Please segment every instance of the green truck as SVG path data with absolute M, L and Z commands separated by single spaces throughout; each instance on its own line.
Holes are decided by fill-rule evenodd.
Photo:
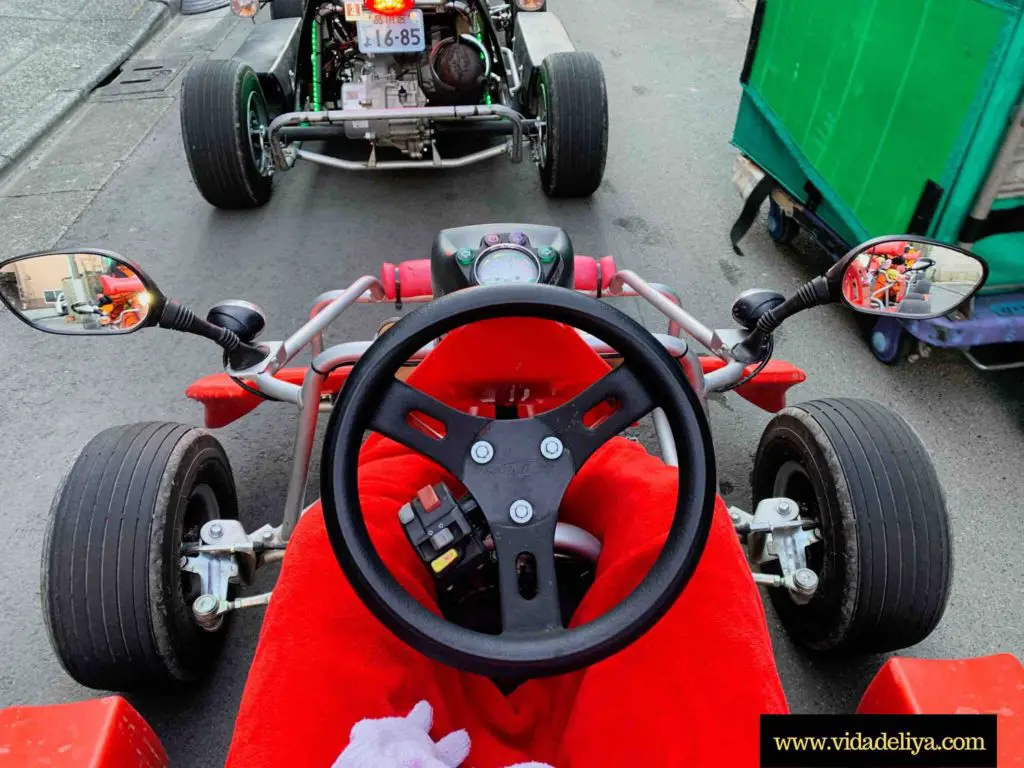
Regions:
M 804 227 L 836 257 L 854 244 L 884 234 L 915 234 L 969 247 L 988 262 L 991 273 L 981 294 L 949 316 L 929 321 L 881 319 L 868 336 L 873 353 L 886 364 L 902 359 L 915 339 L 927 346 L 961 348 L 976 366 L 988 369 L 1024 366 L 1024 0 L 848 0 L 838 3 L 815 0 L 758 0 L 741 77 L 743 91 L 733 137 L 754 190 L 747 209 L 769 196 L 768 232 L 779 242 L 789 241 Z M 748 215 L 733 231 L 734 245 L 752 218 Z

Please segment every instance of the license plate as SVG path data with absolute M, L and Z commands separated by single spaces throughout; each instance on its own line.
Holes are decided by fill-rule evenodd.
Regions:
M 412 9 L 407 15 L 395 17 L 372 14 L 372 19 L 368 21 L 358 21 L 357 26 L 359 49 L 362 53 L 405 53 L 420 52 L 425 49 L 425 36 L 422 10 Z

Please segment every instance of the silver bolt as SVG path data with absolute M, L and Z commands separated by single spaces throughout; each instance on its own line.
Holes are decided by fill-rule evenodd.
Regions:
M 519 524 L 524 524 L 530 521 L 533 516 L 533 509 L 531 504 L 525 500 L 518 500 L 513 502 L 510 508 L 510 515 L 512 520 Z
M 546 459 L 555 460 L 559 458 L 563 453 L 564 447 L 561 441 L 556 437 L 551 436 L 543 439 L 540 448 L 542 454 Z
M 790 516 L 792 509 L 790 503 L 785 501 L 783 501 L 778 503 L 777 510 L 780 516 L 784 518 Z
M 186 567 L 188 563 L 188 559 L 187 556 L 181 556 L 179 559 L 179 567 L 182 568 Z
M 224 532 L 224 528 L 222 527 L 220 523 L 215 523 L 210 526 L 210 539 L 219 539 Z
M 269 542 L 274 538 L 274 533 L 271 529 L 263 532 L 262 536 L 263 540 Z
M 729 513 L 730 518 L 733 523 L 739 523 L 741 519 L 739 512 L 732 509 Z
M 793 575 L 793 580 L 794 584 L 801 592 L 810 593 L 816 590 L 819 580 L 817 575 L 811 570 L 807 568 L 800 568 L 795 571 Z
M 215 596 L 206 594 L 197 598 L 193 605 L 193 612 L 197 615 L 206 615 L 214 613 L 217 610 L 219 602 Z
M 474 462 L 481 464 L 487 464 L 492 460 L 494 453 L 493 445 L 486 441 L 478 441 L 471 446 L 471 456 Z

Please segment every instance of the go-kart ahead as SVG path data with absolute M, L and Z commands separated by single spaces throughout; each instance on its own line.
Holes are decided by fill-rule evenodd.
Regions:
M 370 0 L 339 3 L 297 0 L 271 0 L 272 20 L 256 25 L 233 59 L 211 59 L 192 67 L 183 81 L 181 104 L 182 139 L 193 178 L 204 199 L 220 208 L 250 208 L 262 205 L 271 197 L 273 173 L 289 170 L 299 158 L 345 170 L 444 169 L 462 167 L 505 154 L 518 164 L 527 145 L 539 168 L 543 190 L 552 197 L 588 197 L 600 186 L 605 166 L 608 137 L 607 97 L 603 72 L 595 56 L 576 51 L 560 21 L 536 0 L 490 5 L 487 0 Z M 308 149 L 303 142 L 333 139 L 368 141 L 366 160 L 353 160 Z M 237 4 L 236 11 L 253 16 L 262 3 L 253 0 Z M 378 150 L 404 155 L 402 159 L 378 158 Z M 482 149 L 466 145 L 473 137 L 485 141 Z
M 317 297 L 307 322 L 284 342 L 255 343 L 266 322 L 260 309 L 244 301 L 222 301 L 203 319 L 161 292 L 140 267 L 115 254 L 89 250 L 27 255 L 0 264 L 20 288 L 0 296 L 22 320 L 46 332 L 119 335 L 155 325 L 207 337 L 223 349 L 226 372 L 197 381 L 187 393 L 205 404 L 207 427 L 222 427 L 269 399 L 300 407 L 294 459 L 283 516 L 248 532 L 239 521 L 234 481 L 226 454 L 210 432 L 180 424 L 148 423 L 115 427 L 96 436 L 82 451 L 55 496 L 43 563 L 44 606 L 50 638 L 63 667 L 80 683 L 101 690 L 127 690 L 193 683 L 209 669 L 221 644 L 226 614 L 270 601 L 271 595 L 235 596 L 259 568 L 282 559 L 301 513 L 318 414 L 330 412 L 321 468 L 324 512 L 338 562 L 359 596 L 384 625 L 420 652 L 463 670 L 496 677 L 534 677 L 578 670 L 619 651 L 647 631 L 683 591 L 702 553 L 718 491 L 706 406 L 708 395 L 732 390 L 776 415 L 761 436 L 753 472 L 754 511 L 728 510 L 758 583 L 766 585 L 788 632 L 805 647 L 828 655 L 886 651 L 914 645 L 929 634 L 943 615 L 951 577 L 951 541 L 943 494 L 926 448 L 903 418 L 875 402 L 832 398 L 785 408 L 785 390 L 806 378 L 801 370 L 771 359 L 773 330 L 795 313 L 839 300 L 863 246 L 788 297 L 765 289 L 744 292 L 731 307 L 738 328 L 710 330 L 680 307 L 679 295 L 613 263 L 576 255 L 568 234 L 555 227 L 497 224 L 442 230 L 428 260 L 407 261 Z M 600 619 L 568 630 L 568 621 L 589 585 L 602 543 L 587 531 L 558 521 L 559 500 L 573 476 L 600 445 L 649 414 L 665 464 L 681 468 L 675 517 L 661 553 L 641 587 Z M 467 488 L 463 497 L 442 484 L 424 489 L 397 511 L 397 523 L 434 581 L 443 615 L 438 616 L 409 598 L 377 556 L 362 520 L 356 478 L 361 439 L 370 429 L 431 458 Z M 132 328 L 80 326 L 34 317 L 27 298 L 34 272 L 66 266 L 65 292 L 74 292 L 98 261 L 128 268 L 147 289 L 146 317 Z M 503 353 L 468 342 L 462 326 L 482 321 L 514 331 L 528 317 L 578 329 L 571 346 L 554 350 L 545 369 L 517 359 L 490 369 L 480 362 L 489 355 L 500 363 Z M 424 303 L 370 340 L 323 347 L 325 329 L 354 303 Z M 449 371 L 450 387 L 476 404 L 466 413 L 404 384 L 406 374 L 447 347 L 472 364 Z M 652 334 L 601 298 L 642 297 L 668 318 L 668 334 Z M 604 359 L 611 371 L 586 387 L 571 390 L 571 360 L 580 353 Z M 930 258 L 978 261 L 968 254 L 937 245 Z M 307 347 L 314 355 L 306 369 L 285 367 Z M 693 341 L 711 353 L 698 356 Z

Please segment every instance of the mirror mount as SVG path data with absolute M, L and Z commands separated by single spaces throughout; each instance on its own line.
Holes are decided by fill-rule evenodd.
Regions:
M 794 294 L 781 303 L 760 314 L 755 326 L 749 336 L 731 349 L 732 356 L 739 362 L 750 363 L 762 360 L 767 350 L 772 334 L 784 320 L 802 311 L 834 301 L 830 283 L 827 276 L 819 276 L 801 286 Z

